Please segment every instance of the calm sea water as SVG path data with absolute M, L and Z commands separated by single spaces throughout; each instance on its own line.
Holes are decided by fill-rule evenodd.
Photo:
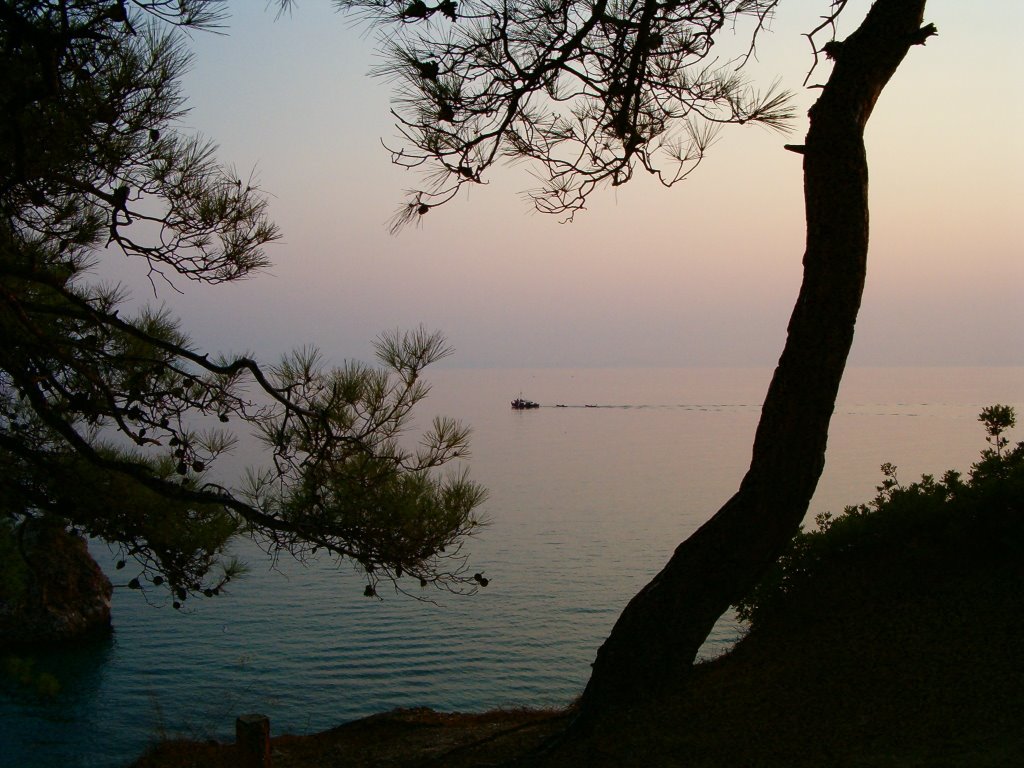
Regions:
M 305 567 L 283 559 L 275 565 L 251 545 L 238 547 L 252 570 L 226 597 L 200 602 L 187 614 L 148 604 L 134 591 L 115 589 L 113 639 L 69 652 L 36 656 L 34 668 L 57 677 L 61 691 L 51 699 L 7 686 L 0 697 L 0 766 L 123 766 L 155 740 L 166 736 L 231 739 L 236 715 L 257 711 L 270 715 L 273 733 L 316 731 L 391 707 L 424 705 L 446 710 L 478 711 L 498 706 L 559 706 L 570 702 L 584 687 L 594 655 L 625 603 L 665 562 L 675 545 L 706 520 L 735 489 L 745 469 L 770 370 L 659 369 L 655 370 L 529 370 L 433 372 L 434 390 L 422 413 L 457 416 L 474 426 L 472 472 L 492 493 L 484 511 L 493 523 L 469 545 L 473 567 L 486 573 L 491 585 L 473 598 L 444 598 L 437 606 L 386 593 L 383 603 L 362 597 L 363 584 L 350 567 L 321 562 Z M 988 369 L 852 369 L 846 377 L 833 420 L 827 466 L 810 514 L 873 497 L 882 461 L 897 463 L 902 480 L 970 465 L 985 444 L 976 413 L 996 401 L 1024 409 L 1024 368 Z M 732 643 L 741 629 L 726 615 L 703 650 L 713 656 Z M 514 413 L 507 403 L 520 394 L 550 407 Z M 97 558 L 110 561 L 104 547 L 97 546 Z

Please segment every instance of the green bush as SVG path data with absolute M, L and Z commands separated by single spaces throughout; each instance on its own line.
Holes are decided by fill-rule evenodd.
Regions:
M 932 577 L 935 572 L 952 572 L 984 559 L 1020 558 L 1024 543 L 1024 441 L 1011 449 L 1003 433 L 1015 424 L 1014 409 L 998 405 L 984 409 L 978 419 L 984 423 L 989 445 L 965 479 L 958 471 L 948 470 L 938 481 L 930 474 L 907 486 L 900 484 L 894 464 L 882 464 L 883 480 L 873 501 L 847 508 L 838 516 L 827 512 L 816 516 L 817 529 L 799 532 L 753 592 L 736 606 L 739 616 L 755 628 L 783 610 L 821 610 L 819 598 L 826 591 L 856 600 L 856 591 L 867 573 L 893 588 Z

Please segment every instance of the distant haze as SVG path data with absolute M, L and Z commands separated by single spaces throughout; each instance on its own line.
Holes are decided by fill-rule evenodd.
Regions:
M 389 113 L 390 84 L 365 75 L 374 62 L 373 35 L 332 10 L 328 0 L 306 1 L 278 21 L 264 3 L 234 2 L 226 36 L 195 35 L 195 65 L 184 86 L 192 108 L 184 123 L 221 144 L 220 158 L 245 174 L 254 166 L 285 240 L 271 249 L 271 272 L 236 286 L 159 292 L 205 350 L 252 351 L 269 362 L 291 347 L 314 343 L 331 359 L 370 357 L 369 341 L 385 329 L 421 325 L 444 331 L 458 352 L 446 365 L 472 367 L 773 365 L 778 356 L 799 282 L 804 230 L 800 156 L 782 150 L 782 143 L 803 141 L 806 110 L 818 92 L 800 88 L 812 57 L 803 37 L 829 5 L 827 0 L 783 0 L 771 34 L 763 36 L 751 74 L 765 87 L 776 78 L 798 93 L 798 114 L 788 137 L 756 127 L 728 127 L 697 174 L 671 190 L 639 177 L 620 189 L 598 191 L 572 225 L 532 212 L 520 194 L 534 182 L 522 166 L 494 173 L 487 184 L 425 216 L 422 227 L 391 237 L 384 224 L 418 177 L 392 166 L 380 139 L 395 136 Z M 1019 222 L 1024 211 L 1024 100 L 1021 96 L 1023 5 L 1019 0 L 989 0 L 983 12 L 957 0 L 930 0 L 925 19 L 938 25 L 939 36 L 912 50 L 881 97 L 867 132 L 871 173 L 872 233 L 868 284 L 851 362 L 870 365 L 1024 365 L 1024 243 Z M 840 38 L 861 21 L 869 3 L 853 0 L 843 15 Z M 817 70 L 811 82 L 824 82 L 828 67 Z

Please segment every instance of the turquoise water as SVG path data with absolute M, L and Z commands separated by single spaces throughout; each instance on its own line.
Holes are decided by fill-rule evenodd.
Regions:
M 398 705 L 478 712 L 496 706 L 561 706 L 573 700 L 585 684 L 594 654 L 626 601 L 663 564 L 677 543 L 708 517 L 734 491 L 745 468 L 770 370 L 644 370 L 442 371 L 433 373 L 434 391 L 422 415 L 455 415 L 474 426 L 473 473 L 491 492 L 485 511 L 493 524 L 468 546 L 474 570 L 484 570 L 491 584 L 472 599 L 437 595 L 437 605 L 386 593 L 383 603 L 362 597 L 363 584 L 351 567 L 320 561 L 303 566 L 285 558 L 274 564 L 249 542 L 238 549 L 252 569 L 225 597 L 199 602 L 189 613 L 176 613 L 156 594 L 152 606 L 129 589 L 114 590 L 114 638 L 68 652 L 35 656 L 34 669 L 54 674 L 62 687 L 54 698 L 41 698 L 28 689 L 6 687 L 0 697 L 0 766 L 123 766 L 156 739 L 173 736 L 230 740 L 236 715 L 256 711 L 270 716 L 274 734 L 312 732 Z M 982 406 L 1001 401 L 1024 411 L 1024 368 L 852 370 L 837 404 L 825 473 L 811 513 L 871 498 L 883 460 L 898 464 L 902 480 L 953 467 L 966 469 L 985 445 L 976 416 Z M 709 656 L 727 647 L 742 629 L 725 617 L 704 649 Z M 514 413 L 507 404 L 520 393 L 549 407 Z M 98 559 L 109 559 L 104 546 L 93 544 Z

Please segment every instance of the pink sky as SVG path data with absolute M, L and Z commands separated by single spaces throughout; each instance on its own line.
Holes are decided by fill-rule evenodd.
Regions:
M 778 357 L 800 277 L 803 225 L 800 161 L 781 144 L 800 140 L 807 126 L 802 116 L 786 137 L 755 127 L 728 128 L 697 174 L 669 191 L 641 177 L 622 188 L 598 192 L 571 226 L 532 212 L 520 195 L 533 181 L 520 167 L 492 175 L 490 183 L 430 214 L 422 227 L 391 237 L 385 223 L 416 177 L 391 166 L 379 139 L 395 135 L 388 112 L 389 85 L 365 76 L 373 61 L 373 37 L 332 11 L 327 0 L 306 1 L 277 22 L 262 3 L 236 2 L 227 36 L 197 35 L 196 61 L 184 87 L 193 108 L 184 123 L 220 143 L 220 157 L 244 171 L 255 166 L 285 237 L 271 252 L 275 264 L 270 273 L 243 284 L 160 295 L 180 314 L 198 345 L 213 351 L 253 351 L 269 361 L 293 346 L 316 343 L 330 359 L 370 356 L 368 341 L 385 329 L 423 324 L 444 331 L 458 351 L 448 365 L 464 367 L 772 365 Z M 988 0 L 984 14 L 956 0 L 929 0 L 926 20 L 938 25 L 940 36 L 913 50 L 877 105 L 866 135 L 871 166 L 872 236 L 868 284 L 851 363 L 866 365 L 1024 365 L 1024 240 L 1019 223 L 1024 211 L 1024 109 L 1022 99 L 1024 5 L 1018 0 Z M 784 0 L 772 34 L 763 39 L 755 72 L 765 85 L 778 76 L 786 87 L 798 90 L 811 58 L 801 35 L 827 7 L 827 0 Z M 841 37 L 861 19 L 869 3 L 855 0 L 846 11 Z M 797 94 L 801 117 L 815 96 L 806 89 Z

